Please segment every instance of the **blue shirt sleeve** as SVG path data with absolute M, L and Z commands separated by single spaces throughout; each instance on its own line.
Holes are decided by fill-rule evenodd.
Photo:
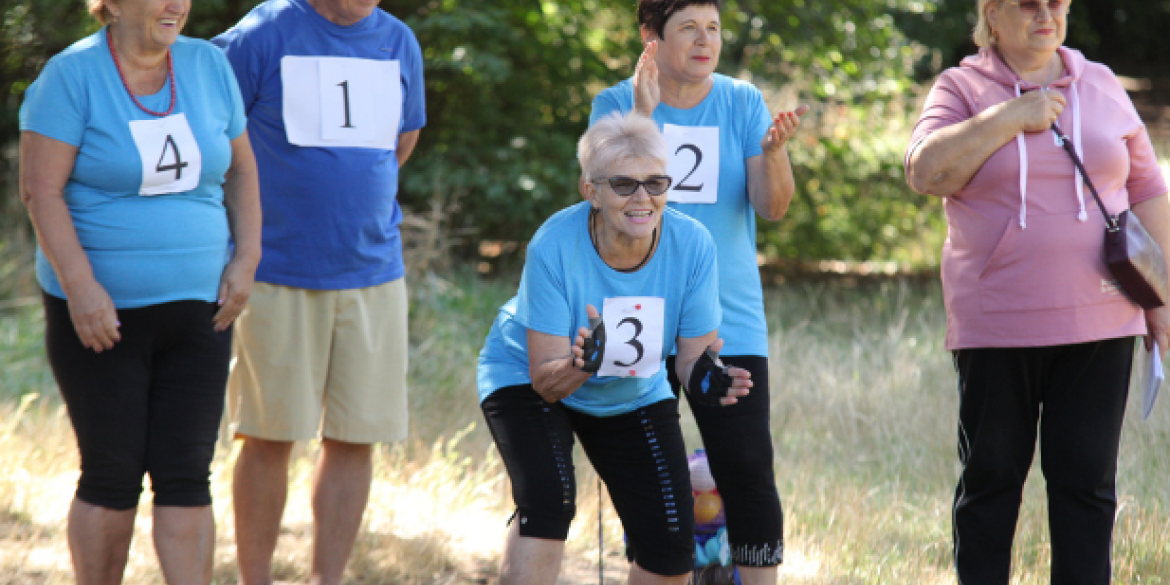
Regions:
M 745 159 L 759 155 L 763 152 L 761 143 L 771 124 L 772 118 L 760 92 L 755 86 L 747 83 L 742 83 L 741 92 L 747 103 L 743 111 L 746 118 L 744 122 L 746 130 L 743 135 L 744 142 L 742 146 Z
M 227 129 L 228 138 L 234 140 L 243 134 L 246 129 L 247 120 L 243 104 L 243 100 L 236 76 L 225 54 L 219 51 L 215 51 L 215 62 L 227 93 L 227 100 L 230 111 L 230 117 Z
M 209 41 L 221 49 L 226 57 L 236 79 L 236 83 L 245 115 L 249 115 L 256 100 L 260 85 L 256 73 L 261 69 L 249 50 L 243 44 L 244 35 L 240 34 L 239 27 L 230 29 Z
M 697 226 L 697 239 L 699 243 L 683 299 L 678 331 L 679 337 L 689 338 L 700 337 L 718 328 L 722 320 L 722 310 L 719 300 L 716 249 L 712 238 L 705 228 Z
M 407 46 L 410 57 L 408 63 L 404 63 L 408 68 L 401 72 L 406 84 L 404 95 L 402 132 L 408 132 L 422 128 L 426 123 L 425 100 L 425 86 L 423 68 L 423 58 L 420 46 L 415 36 L 407 28 L 403 27 L 409 39 Z
M 86 76 L 70 73 L 67 66 L 58 60 L 50 60 L 34 83 L 28 87 L 19 114 L 20 130 L 33 132 L 80 148 L 87 122 L 89 106 L 83 83 Z
M 573 320 L 573 313 L 570 307 L 562 270 L 555 269 L 539 245 L 530 246 L 528 259 L 525 263 L 517 296 L 516 319 L 528 329 L 551 335 L 568 336 L 571 331 Z
M 625 113 L 617 97 L 617 88 L 616 87 L 607 89 L 598 94 L 593 100 L 589 123 L 591 126 L 605 116 L 613 112 Z

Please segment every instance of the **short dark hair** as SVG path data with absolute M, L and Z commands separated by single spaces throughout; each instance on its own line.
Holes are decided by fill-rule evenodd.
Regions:
M 721 12 L 721 5 L 720 0 L 638 0 L 637 14 L 639 26 L 647 28 L 655 32 L 659 38 L 664 38 L 664 28 L 666 23 L 673 14 L 691 5 L 711 5 Z

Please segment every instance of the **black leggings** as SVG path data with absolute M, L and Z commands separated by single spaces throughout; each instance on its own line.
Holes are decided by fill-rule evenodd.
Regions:
M 735 564 L 752 567 L 781 565 L 783 554 L 783 513 L 775 482 L 774 455 L 770 422 L 770 397 L 767 358 L 756 356 L 719 356 L 725 364 L 746 369 L 752 373 L 753 384 L 750 394 L 731 406 L 709 406 L 698 403 L 688 394 L 687 399 L 701 434 L 711 471 L 723 501 L 732 559 Z M 677 396 L 682 388 L 675 374 L 675 359 L 672 355 L 667 361 L 669 381 Z
M 958 371 L 960 398 L 958 449 L 963 469 L 956 491 L 953 518 L 954 553 L 959 582 L 965 585 L 1005 585 L 1009 582 L 1012 544 L 1024 485 L 1039 437 L 1041 466 L 1047 485 L 1052 585 L 1108 585 L 1111 574 L 1111 542 L 1116 506 L 1116 472 L 1120 437 L 1127 398 L 1134 338 L 1119 339 L 1053 347 L 966 349 L 955 352 L 955 366 Z
M 564 541 L 574 515 L 576 492 L 572 453 L 575 436 L 607 487 L 630 543 L 631 560 L 647 571 L 661 575 L 681 575 L 691 571 L 694 560 L 694 517 L 685 447 L 681 433 L 676 401 L 667 399 L 619 416 L 597 417 L 570 410 L 559 403 L 546 403 L 529 384 L 502 388 L 489 395 L 480 406 L 511 478 L 520 536 Z
M 77 336 L 65 300 L 44 294 L 47 354 L 76 434 L 81 458 L 81 473 L 76 494 L 79 500 L 108 509 L 127 510 L 137 507 L 144 473 L 150 474 L 155 506 L 206 507 L 211 501 L 209 486 L 210 468 L 224 403 L 231 348 L 231 331 L 215 333 L 212 322 L 216 304 L 196 301 L 181 301 L 118 311 L 122 339 L 111 349 L 98 353 L 84 347 Z

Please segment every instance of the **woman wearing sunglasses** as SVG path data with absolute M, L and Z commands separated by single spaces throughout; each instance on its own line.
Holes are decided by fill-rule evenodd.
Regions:
M 720 302 L 724 315 L 719 331 L 728 338 L 723 353 L 725 362 L 751 371 L 754 384 L 752 395 L 732 408 L 705 405 L 689 397 L 688 402 L 700 430 L 713 475 L 724 501 L 732 559 L 746 585 L 775 584 L 783 553 L 783 515 L 775 481 L 768 361 L 769 344 L 756 246 L 756 215 L 775 222 L 785 215 L 794 192 L 794 181 L 786 147 L 808 106 L 771 115 L 759 90 L 752 84 L 715 73 L 721 52 L 722 34 L 719 0 L 638 0 L 637 17 L 644 48 L 633 77 L 601 92 L 593 102 L 591 122 L 614 112 L 636 111 L 654 119 L 663 131 L 671 157 L 667 171 L 675 181 L 667 195 L 672 208 L 700 221 L 715 239 L 721 281 L 734 284 L 720 287 Z M 677 396 L 682 383 L 672 377 L 671 384 Z
M 1130 207 L 1165 251 L 1170 249 L 1170 203 L 1148 134 L 1128 96 L 1110 70 L 1063 46 L 1071 0 L 979 0 L 974 40 L 981 50 L 941 75 L 927 99 L 908 149 L 905 166 L 909 183 L 917 192 L 943 197 L 950 234 L 943 251 L 942 277 L 947 315 L 946 347 L 954 352 L 960 391 L 958 449 L 963 467 L 956 492 L 953 515 L 954 557 L 960 582 L 966 585 L 1007 584 L 1010 577 L 1011 547 L 1024 485 L 1038 440 L 1047 489 L 1053 584 L 1109 584 L 1111 539 L 1116 509 L 1116 468 L 1135 336 L 1145 335 L 1166 349 L 1170 318 L 1166 308 L 1145 311 L 1128 299 L 1113 281 L 1102 257 L 1105 221 L 1054 128 L 1064 131 L 1111 214 Z
M 479 358 L 478 383 L 482 410 L 511 477 L 516 510 L 510 522 L 500 573 L 500 584 L 555 584 L 576 500 L 572 450 L 576 438 L 607 487 L 634 550 L 629 583 L 685 583 L 693 565 L 694 523 L 688 469 L 675 398 L 666 380 L 666 357 L 677 349 L 677 375 L 688 382 L 688 390 L 714 403 L 732 404 L 749 393 L 751 373 L 739 368 L 723 368 L 717 357 L 722 341 L 715 338 L 720 319 L 715 248 L 710 236 L 699 223 L 665 207 L 667 150 L 656 123 L 642 116 L 611 116 L 599 121 L 580 139 L 578 154 L 584 177 L 583 192 L 586 201 L 558 212 L 541 227 L 530 242 L 518 294 L 500 310 Z

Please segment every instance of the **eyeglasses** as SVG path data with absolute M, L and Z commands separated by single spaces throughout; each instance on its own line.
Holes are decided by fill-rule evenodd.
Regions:
M 640 186 L 645 187 L 646 192 L 651 195 L 661 195 L 667 191 L 670 187 L 672 180 L 670 176 L 662 175 L 653 175 L 642 181 L 636 179 L 631 177 L 618 175 L 600 179 L 594 179 L 594 183 L 607 181 L 612 189 L 617 195 L 624 196 L 630 196 L 634 194 Z
M 1068 12 L 1070 4 L 1070 0 L 1019 0 L 1013 1 L 1009 0 L 1008 4 L 1014 4 L 1025 17 L 1034 18 L 1041 12 L 1042 7 L 1046 7 L 1051 16 L 1064 16 Z

